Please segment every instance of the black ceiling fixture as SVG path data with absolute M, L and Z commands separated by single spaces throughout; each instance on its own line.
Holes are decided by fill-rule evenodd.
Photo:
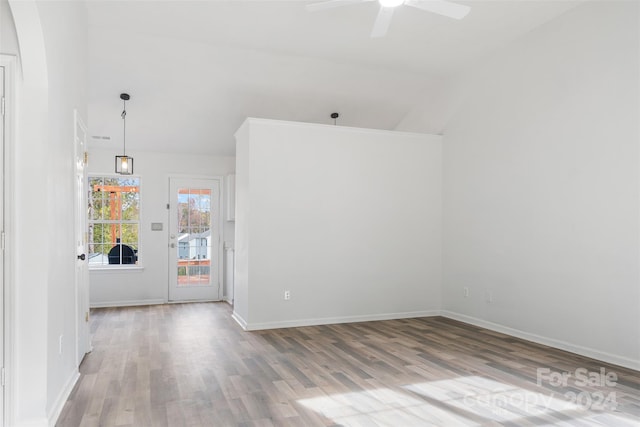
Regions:
M 119 174 L 125 175 L 129 175 L 133 174 L 133 158 L 126 155 L 126 101 L 130 100 L 130 95 L 126 93 L 122 93 L 119 98 L 123 100 L 123 110 L 121 114 L 121 118 L 123 119 L 123 154 L 115 156 L 115 172 Z

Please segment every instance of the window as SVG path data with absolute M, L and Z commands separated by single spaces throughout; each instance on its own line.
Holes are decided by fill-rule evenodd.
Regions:
M 121 177 L 89 176 L 89 204 L 88 219 L 89 267 L 96 267 L 108 265 L 137 264 L 139 243 L 140 181 L 139 177 Z

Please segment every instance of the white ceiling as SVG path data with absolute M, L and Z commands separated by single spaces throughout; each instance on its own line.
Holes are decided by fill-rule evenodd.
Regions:
M 233 133 L 247 116 L 332 124 L 329 113 L 340 112 L 338 124 L 392 130 L 413 107 L 438 88 L 440 81 L 507 43 L 574 7 L 578 1 L 552 0 L 493 0 L 457 1 L 472 7 L 466 19 L 457 21 L 408 7 L 397 8 L 386 38 L 372 39 L 369 35 L 378 10 L 377 1 L 310 13 L 304 8 L 310 1 L 235 0 L 185 1 L 129 1 L 89 1 L 89 122 L 90 134 L 111 139 L 92 139 L 90 147 L 113 149 L 114 153 L 122 149 L 121 91 L 130 93 L 131 99 L 127 104 L 127 149 L 229 155 L 235 154 Z

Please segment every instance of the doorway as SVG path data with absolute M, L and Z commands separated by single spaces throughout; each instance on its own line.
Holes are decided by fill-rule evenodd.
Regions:
M 221 230 L 220 197 L 221 178 L 175 178 L 169 180 L 170 193 L 169 226 L 169 302 L 194 301 L 220 301 L 221 282 L 220 278 L 221 266 Z

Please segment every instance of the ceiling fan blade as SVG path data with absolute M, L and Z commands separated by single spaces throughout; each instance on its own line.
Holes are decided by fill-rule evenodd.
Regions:
M 381 6 L 374 25 L 371 35 L 372 38 L 383 37 L 387 32 L 393 15 L 394 9 L 393 7 L 383 7 Z
M 344 6 L 354 4 L 363 3 L 369 1 L 374 1 L 372 0 L 329 0 L 324 2 L 313 3 L 306 5 L 307 11 L 312 12 Z
M 434 13 L 455 19 L 462 19 L 471 11 L 469 6 L 454 3 L 444 0 L 405 0 L 404 5 L 410 6 L 430 12 Z

